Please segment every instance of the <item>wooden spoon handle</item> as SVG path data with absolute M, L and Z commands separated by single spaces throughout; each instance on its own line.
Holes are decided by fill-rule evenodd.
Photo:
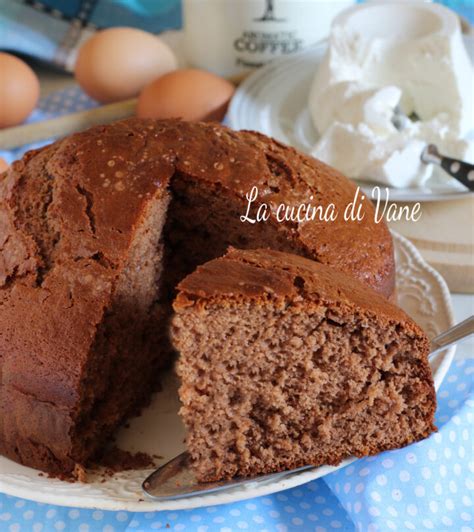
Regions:
M 117 120 L 128 117 L 134 114 L 137 100 L 131 99 L 102 106 L 89 110 L 77 112 L 49 120 L 0 130 L 0 149 L 9 150 L 24 145 L 29 144 L 51 138 L 59 138 L 84 129 L 91 126 L 108 123 Z

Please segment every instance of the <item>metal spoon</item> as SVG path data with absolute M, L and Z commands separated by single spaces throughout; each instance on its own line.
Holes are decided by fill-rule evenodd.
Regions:
M 421 154 L 421 161 L 426 164 L 434 164 L 441 167 L 450 175 L 467 187 L 470 191 L 474 191 L 474 165 L 461 160 L 448 157 L 439 153 L 437 146 L 433 144 L 428 144 L 423 150 Z
M 155 500 L 162 501 L 171 501 L 190 496 L 199 496 L 231 489 L 237 486 L 249 485 L 258 482 L 280 481 L 288 479 L 300 473 L 315 468 L 310 465 L 291 470 L 263 475 L 251 478 L 237 478 L 207 483 L 198 483 L 190 463 L 190 458 L 187 452 L 184 452 L 162 466 L 150 475 L 142 484 L 143 491 Z M 430 359 L 437 353 L 467 338 L 474 333 L 474 315 L 435 337 L 431 342 Z
M 423 150 L 420 156 L 421 161 L 425 164 L 434 164 L 440 167 L 444 170 L 451 176 L 460 182 L 471 191 L 474 191 L 474 165 L 461 160 L 448 157 L 441 154 L 435 144 L 428 144 Z M 391 121 L 397 130 L 402 131 L 408 127 L 410 123 L 418 121 L 419 117 L 414 113 L 409 117 L 397 106 L 394 110 L 394 114 Z

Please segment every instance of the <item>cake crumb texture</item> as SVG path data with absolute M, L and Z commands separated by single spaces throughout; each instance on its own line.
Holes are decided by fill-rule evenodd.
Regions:
M 231 249 L 226 256 L 204 264 L 179 284 L 172 327 L 173 342 L 180 354 L 177 368 L 180 379 L 181 414 L 187 428 L 187 447 L 199 480 L 212 481 L 239 476 L 251 476 L 309 465 L 336 465 L 349 456 L 361 457 L 404 446 L 428 436 L 435 428 L 433 424 L 436 401 L 431 372 L 428 362 L 429 342 L 422 330 L 400 309 L 349 276 L 304 258 L 272 250 L 244 250 Z

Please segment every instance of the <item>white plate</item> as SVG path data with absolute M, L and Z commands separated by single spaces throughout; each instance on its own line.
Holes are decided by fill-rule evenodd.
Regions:
M 300 53 L 274 60 L 265 66 L 257 70 L 244 80 L 233 96 L 229 109 L 226 122 L 234 129 L 247 129 L 259 131 L 280 141 L 298 148 L 309 154 L 318 139 L 318 135 L 312 123 L 307 105 L 308 96 L 312 80 L 327 48 L 325 41 Z M 389 193 L 390 199 L 397 201 L 430 201 L 452 199 L 466 197 L 473 194 L 454 179 L 447 178 L 443 171 L 436 169 L 424 187 L 398 188 L 390 188 Z M 474 39 L 465 37 L 464 41 L 472 62 L 474 62 Z M 364 190 L 369 196 L 375 183 L 361 182 Z
M 39 475 L 38 471 L 20 465 L 0 456 L 0 491 L 15 496 L 50 504 L 109 510 L 140 511 L 177 510 L 232 502 L 272 493 L 300 485 L 323 476 L 355 460 L 348 459 L 337 467 L 324 466 L 296 475 L 285 481 L 254 482 L 244 488 L 238 487 L 224 494 L 210 494 L 206 496 L 185 498 L 172 502 L 156 502 L 146 497 L 141 490 L 141 483 L 150 471 L 131 471 L 118 474 L 104 481 L 102 476 L 93 477 L 88 484 L 65 482 Z M 445 282 L 440 275 L 427 264 L 412 244 L 398 234 L 394 234 L 397 269 L 397 290 L 400 306 L 418 322 L 431 338 L 454 324 L 450 296 Z M 183 441 L 184 429 L 177 414 L 179 404 L 176 392 L 176 381 L 171 373 L 166 376 L 162 392 L 157 393 L 151 405 L 141 416 L 131 421 L 130 428 L 122 430 L 118 437 L 118 446 L 123 449 L 146 452 L 163 456 L 163 463 L 184 450 Z M 454 355 L 454 347 L 438 355 L 432 365 L 437 389 L 445 376 Z

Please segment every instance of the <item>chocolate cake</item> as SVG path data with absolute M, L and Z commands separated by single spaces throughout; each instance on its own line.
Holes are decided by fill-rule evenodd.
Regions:
M 429 343 L 423 331 L 401 310 L 356 280 L 327 266 L 295 255 L 269 250 L 231 250 L 226 255 L 200 266 L 179 284 L 172 327 L 173 341 L 180 354 L 177 367 L 180 380 L 181 415 L 187 428 L 187 447 L 199 481 L 212 481 L 239 476 L 251 476 L 308 465 L 337 464 L 348 456 L 365 456 L 404 446 L 426 437 L 434 430 L 433 419 L 436 403 L 431 371 L 428 363 Z
M 354 276 L 387 298 L 394 290 L 394 263 L 391 237 L 384 223 L 374 224 L 372 204 L 364 202 L 362 222 L 344 222 L 341 215 L 336 222 L 277 223 L 273 218 L 261 224 L 241 223 L 240 216 L 246 212 L 246 196 L 252 186 L 259 186 L 259 197 L 254 208 L 265 201 L 273 210 L 281 201 L 293 206 L 313 199 L 321 206 L 333 201 L 340 211 L 353 199 L 355 187 L 339 173 L 320 162 L 255 132 L 236 132 L 216 124 L 132 119 L 105 126 L 95 127 L 28 154 L 0 178 L 0 452 L 24 464 L 56 474 L 68 474 L 91 459 L 122 421 L 139 410 L 149 399 L 158 382 L 157 372 L 169 362 L 171 349 L 168 338 L 170 303 L 175 284 L 199 264 L 223 254 L 229 245 L 245 248 L 267 247 L 302 255 Z

